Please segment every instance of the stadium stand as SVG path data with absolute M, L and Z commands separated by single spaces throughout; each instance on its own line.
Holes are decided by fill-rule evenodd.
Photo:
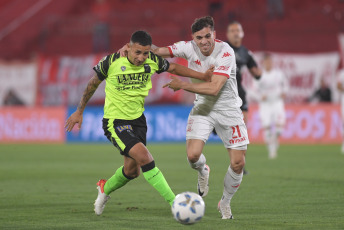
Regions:
M 266 0 L 251 1 L 243 0 L 238 3 L 224 0 L 222 8 L 215 12 L 217 35 L 218 39 L 224 39 L 227 21 L 234 19 L 239 20 L 245 28 L 245 44 L 253 50 L 266 50 L 278 52 L 303 52 L 312 53 L 338 50 L 337 34 L 344 30 L 344 1 L 320 0 L 317 5 L 310 0 L 299 1 L 295 0 L 284 1 L 284 17 L 279 19 L 269 19 L 267 13 Z M 92 46 L 93 26 L 97 22 L 91 10 L 94 0 L 71 0 L 51 1 L 29 0 L 24 1 L 16 0 L 0 0 L 0 52 L 2 59 L 28 59 L 38 52 L 48 55 L 83 55 L 92 53 Z M 190 26 L 194 18 L 208 14 L 209 10 L 208 6 L 209 2 L 205 0 L 169 1 L 165 0 L 159 1 L 151 0 L 141 1 L 137 0 L 131 1 L 114 0 L 109 1 L 111 8 L 109 23 L 112 50 L 116 50 L 127 41 L 128 36 L 135 30 L 139 28 L 148 30 L 152 35 L 154 42 L 158 45 L 166 45 L 176 41 L 190 39 Z M 20 23 L 8 32 L 14 22 Z M 138 7 L 130 7 L 134 3 Z M 31 13 L 30 17 L 25 17 Z

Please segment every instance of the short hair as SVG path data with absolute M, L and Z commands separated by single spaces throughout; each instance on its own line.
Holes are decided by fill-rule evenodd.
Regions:
M 269 52 L 264 52 L 263 56 L 263 60 L 264 60 L 272 58 L 272 54 Z
M 210 16 L 207 16 L 203 17 L 195 19 L 195 20 L 191 27 L 192 33 L 193 34 L 201 30 L 206 27 L 210 27 L 213 32 L 214 30 L 214 23 L 215 25 L 213 18 Z
M 238 21 L 233 21 L 229 23 L 227 27 L 227 28 L 231 26 L 232 25 L 236 24 L 241 26 L 242 27 L 241 23 Z
M 130 42 L 135 43 L 137 43 L 143 46 L 144 46 L 152 45 L 152 39 L 149 33 L 145 31 L 135 31 L 131 36 Z

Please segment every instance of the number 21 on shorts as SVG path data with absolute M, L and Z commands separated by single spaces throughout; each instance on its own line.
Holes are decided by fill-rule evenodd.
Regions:
M 236 138 L 240 138 L 241 137 L 241 133 L 238 125 L 234 126 L 231 127 L 233 132 L 232 134 L 232 138 L 235 139 Z

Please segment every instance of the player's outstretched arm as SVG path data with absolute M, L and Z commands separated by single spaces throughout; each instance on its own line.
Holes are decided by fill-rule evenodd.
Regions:
M 89 81 L 87 86 L 84 92 L 76 111 L 68 118 L 65 125 L 66 131 L 70 132 L 73 129 L 74 125 L 78 123 L 78 127 L 80 130 L 83 118 L 83 112 L 89 99 L 91 98 L 101 82 L 97 76 L 93 76 Z
M 223 86 L 226 82 L 227 81 L 227 77 L 226 76 L 218 75 L 214 75 L 211 82 L 193 83 L 186 82 L 182 81 L 176 77 L 172 76 L 171 77 L 172 81 L 164 85 L 163 88 L 168 87 L 176 91 L 180 89 L 195 93 L 202 94 L 206 95 L 217 96 Z
M 249 71 L 253 77 L 257 80 L 259 80 L 262 74 L 262 73 L 261 69 L 256 66 L 249 68 Z
M 170 58 L 171 56 L 169 49 L 166 47 L 158 47 L 153 44 L 151 47 L 153 53 L 154 53 L 164 58 Z
M 181 76 L 186 77 L 197 79 L 205 81 L 211 81 L 211 78 L 214 70 L 214 66 L 213 65 L 204 73 L 198 72 L 184 66 L 174 63 L 170 63 L 169 70 L 168 68 L 167 72 Z

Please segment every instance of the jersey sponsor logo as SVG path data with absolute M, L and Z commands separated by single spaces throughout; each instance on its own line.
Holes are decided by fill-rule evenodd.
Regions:
M 122 66 L 121 69 L 123 72 L 127 69 L 126 68 L 125 66 Z
M 230 140 L 229 141 L 230 144 L 235 144 L 240 143 L 247 140 L 245 139 L 247 138 L 243 137 L 241 138 L 234 138 Z
M 223 54 L 222 58 L 228 57 L 232 55 L 228 52 L 227 52 Z
M 145 88 L 150 79 L 150 75 L 152 74 L 146 74 L 141 73 L 137 74 L 128 74 L 118 75 L 116 76 L 118 84 L 122 84 L 118 86 L 117 85 L 115 86 L 117 91 L 120 91 L 134 89 L 138 89 Z
M 117 78 L 118 83 L 125 84 L 125 85 L 136 84 L 141 84 L 143 82 L 147 82 L 149 79 L 150 74 L 144 74 L 141 73 L 137 74 L 128 74 L 118 75 Z
M 215 69 L 218 71 L 228 71 L 229 67 L 230 66 L 220 66 Z
M 116 128 L 120 133 L 125 130 L 133 130 L 131 125 L 123 125 L 121 126 L 117 126 Z
M 194 61 L 197 65 L 202 66 L 200 61 L 199 60 L 195 60 L 197 61 Z

